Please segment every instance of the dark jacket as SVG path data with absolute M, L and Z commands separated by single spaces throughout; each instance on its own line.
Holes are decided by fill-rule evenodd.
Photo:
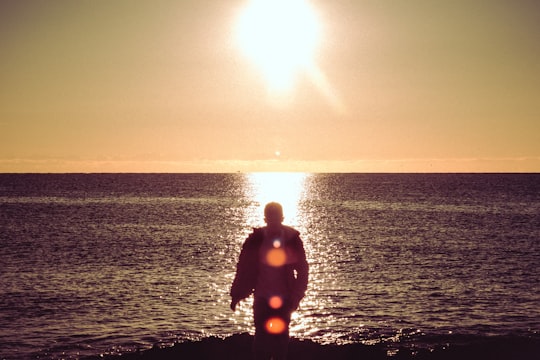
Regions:
M 302 241 L 297 230 L 287 226 L 283 226 L 286 239 L 284 243 L 284 249 L 287 255 L 287 261 L 285 265 L 285 280 L 287 283 L 288 293 L 287 295 L 293 309 L 297 308 L 299 303 L 304 296 L 307 288 L 308 278 L 308 266 Z M 260 263 L 259 249 L 264 239 L 264 228 L 254 228 L 253 232 L 250 234 L 244 243 L 240 254 L 235 277 L 231 289 L 230 294 L 233 300 L 240 300 L 248 297 L 255 291 Z

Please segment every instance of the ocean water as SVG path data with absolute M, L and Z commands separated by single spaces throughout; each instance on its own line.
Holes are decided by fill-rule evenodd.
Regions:
M 396 346 L 430 347 L 442 343 L 465 343 L 488 337 L 540 338 L 540 174 L 344 174 L 258 173 L 246 174 L 0 174 L 0 359 L 57 359 L 130 352 L 157 346 L 253 331 L 250 301 L 244 301 L 234 314 L 229 308 L 229 293 L 241 244 L 254 226 L 263 226 L 262 208 L 267 201 L 280 201 L 284 207 L 286 224 L 296 227 L 301 233 L 310 266 L 310 281 L 307 295 L 293 318 L 291 336 L 327 344 L 358 343 L 387 345 L 390 356 Z

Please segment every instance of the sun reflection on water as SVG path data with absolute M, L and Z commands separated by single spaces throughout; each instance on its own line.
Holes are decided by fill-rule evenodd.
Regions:
M 299 222 L 299 206 L 305 191 L 305 181 L 308 175 L 303 173 L 252 173 L 248 175 L 248 194 L 253 200 L 253 205 L 248 214 L 248 223 L 253 226 L 261 226 L 264 218 L 264 206 L 270 202 L 278 202 L 283 206 L 285 219 L 284 223 L 293 226 L 298 226 Z

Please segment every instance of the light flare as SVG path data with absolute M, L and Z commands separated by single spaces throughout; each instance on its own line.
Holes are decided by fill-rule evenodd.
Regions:
M 278 309 L 282 307 L 283 303 L 283 301 L 281 297 L 277 296 L 274 296 L 269 299 L 269 306 L 274 309 Z
M 328 102 L 330 105 L 338 114 L 343 115 L 347 112 L 344 104 L 339 96 L 337 92 L 332 86 L 328 80 L 326 76 L 319 67 L 313 64 L 307 68 L 309 78 L 320 93 Z
M 265 328 L 268 333 L 276 335 L 281 334 L 285 332 L 287 328 L 287 326 L 284 320 L 278 317 L 275 317 L 268 319 L 265 325 Z
M 266 259 L 267 264 L 274 267 L 279 267 L 285 265 L 287 258 L 285 251 L 281 248 L 273 248 L 275 249 L 271 249 L 267 252 Z

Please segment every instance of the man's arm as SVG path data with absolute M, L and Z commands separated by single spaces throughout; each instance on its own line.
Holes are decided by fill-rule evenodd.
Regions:
M 249 297 L 254 290 L 257 273 L 257 258 L 255 248 L 255 230 L 246 240 L 243 245 L 242 248 L 237 265 L 236 273 L 231 287 L 230 294 L 232 299 L 230 306 L 231 310 L 235 311 L 237 304 L 243 299 Z
M 296 246 L 297 260 L 294 268 L 295 272 L 295 279 L 291 298 L 293 309 L 296 309 L 304 296 L 307 289 L 308 284 L 309 272 L 309 266 L 307 262 L 306 256 L 302 241 L 298 235 Z

